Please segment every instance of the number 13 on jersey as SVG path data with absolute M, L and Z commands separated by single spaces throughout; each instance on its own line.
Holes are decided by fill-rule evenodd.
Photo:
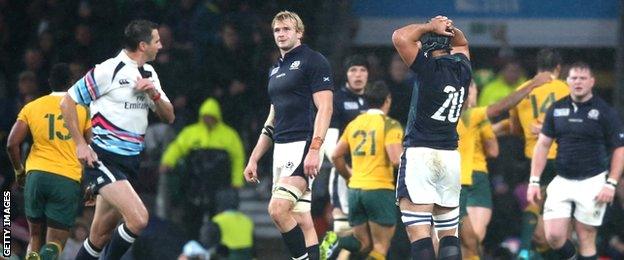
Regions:
M 446 86 L 443 91 L 448 95 L 445 101 L 431 117 L 433 119 L 441 121 L 448 121 L 453 123 L 457 122 L 459 117 L 461 113 L 463 102 L 464 102 L 465 88 L 461 87 L 458 92 L 455 87 L 451 86 Z

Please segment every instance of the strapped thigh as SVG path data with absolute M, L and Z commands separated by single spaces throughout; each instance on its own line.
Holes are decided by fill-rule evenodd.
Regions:
M 274 188 L 273 191 L 272 197 L 275 198 L 284 199 L 290 201 L 294 204 L 296 204 L 298 200 L 302 197 L 302 193 L 299 189 L 294 186 L 287 184 L 277 183 Z
M 401 210 L 401 219 L 404 224 L 407 228 L 408 226 L 425 225 L 431 225 L 432 215 L 431 213 L 427 212 L 417 212 L 405 210 Z
M 435 226 L 436 231 L 456 229 L 458 227 L 459 219 L 459 207 L 456 207 L 456 208 L 446 213 L 437 215 L 433 215 L 434 226 Z

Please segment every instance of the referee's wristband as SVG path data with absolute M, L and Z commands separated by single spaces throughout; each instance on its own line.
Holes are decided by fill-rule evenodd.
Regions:
M 158 91 L 156 95 L 153 95 L 155 96 L 151 98 L 153 102 L 154 102 L 158 101 L 161 97 L 160 91 L 159 93 Z

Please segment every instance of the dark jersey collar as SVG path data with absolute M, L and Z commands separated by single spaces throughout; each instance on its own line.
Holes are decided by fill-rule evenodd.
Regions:
M 354 92 L 348 87 L 348 83 L 345 83 L 341 88 L 341 90 L 347 94 L 348 96 L 357 97 L 362 97 L 363 95 L 358 94 Z
M 590 106 L 595 104 L 595 101 L 597 98 L 595 94 L 593 94 L 591 98 L 588 100 L 584 102 L 575 102 L 571 97 L 571 95 L 568 96 L 567 99 L 569 103 L 573 103 L 578 106 Z
M 308 49 L 308 46 L 306 44 L 302 44 L 294 48 L 285 54 L 283 58 L 284 60 L 291 56 L 296 55 L 306 49 Z

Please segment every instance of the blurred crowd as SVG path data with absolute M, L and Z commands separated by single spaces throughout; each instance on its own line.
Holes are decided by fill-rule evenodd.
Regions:
M 351 40 L 357 26 L 349 12 L 350 1 L 320 1 L 240 0 L 23 0 L 0 0 L 0 117 L 0 140 L 6 148 L 6 138 L 18 112 L 24 104 L 50 92 L 47 82 L 49 69 L 57 62 L 69 63 L 74 79 L 82 77 L 89 69 L 119 52 L 123 26 L 131 20 L 141 18 L 157 22 L 163 48 L 152 63 L 159 75 L 163 88 L 174 105 L 176 120 L 172 126 L 160 125 L 154 117 L 147 133 L 145 159 L 137 191 L 155 197 L 158 187 L 160 159 L 166 147 L 184 127 L 197 122 L 200 106 L 210 96 L 220 103 L 222 121 L 236 130 L 242 142 L 244 151 L 247 155 L 255 143 L 268 111 L 269 101 L 266 89 L 269 68 L 280 55 L 274 44 L 270 27 L 272 16 L 279 10 L 289 9 L 299 13 L 307 25 L 304 41 L 328 56 L 333 66 L 338 87 L 345 82 L 341 59 L 348 54 L 357 52 L 366 56 L 370 65 L 369 83 L 382 78 L 389 85 L 393 98 L 390 116 L 405 124 L 407 120 L 412 87 L 414 83 L 413 75 L 389 46 L 377 49 L 351 47 Z M 489 254 L 504 257 L 517 250 L 521 213 L 526 204 L 525 194 L 529 163 L 522 154 L 523 143 L 517 137 L 503 137 L 499 139 L 501 155 L 489 162 L 494 202 L 494 212 L 485 243 Z M 535 71 L 529 60 L 515 60 L 513 51 L 504 48 L 492 55 L 490 50 L 475 51 L 475 78 L 480 88 L 479 105 L 489 105 L 510 93 L 531 74 L 524 71 Z M 624 257 L 623 201 L 621 196 L 609 209 L 601 233 L 601 253 Z M 87 235 L 92 216 L 92 207 L 85 207 L 67 244 L 62 259 L 70 259 Z M 13 236 L 18 240 L 27 238 L 27 227 L 22 212 L 20 192 L 14 192 Z M 11 169 L 5 152 L 0 154 L 0 171 L 3 175 L 3 189 L 10 189 Z M 327 214 L 326 194 L 320 194 L 314 210 L 320 220 Z M 23 252 L 25 243 L 15 243 L 14 252 Z M 157 220 L 149 222 L 166 230 L 168 226 Z M 269 160 L 265 159 L 262 173 L 269 173 Z M 260 190 L 261 195 L 266 197 L 270 190 Z M 151 214 L 155 204 L 147 202 Z

